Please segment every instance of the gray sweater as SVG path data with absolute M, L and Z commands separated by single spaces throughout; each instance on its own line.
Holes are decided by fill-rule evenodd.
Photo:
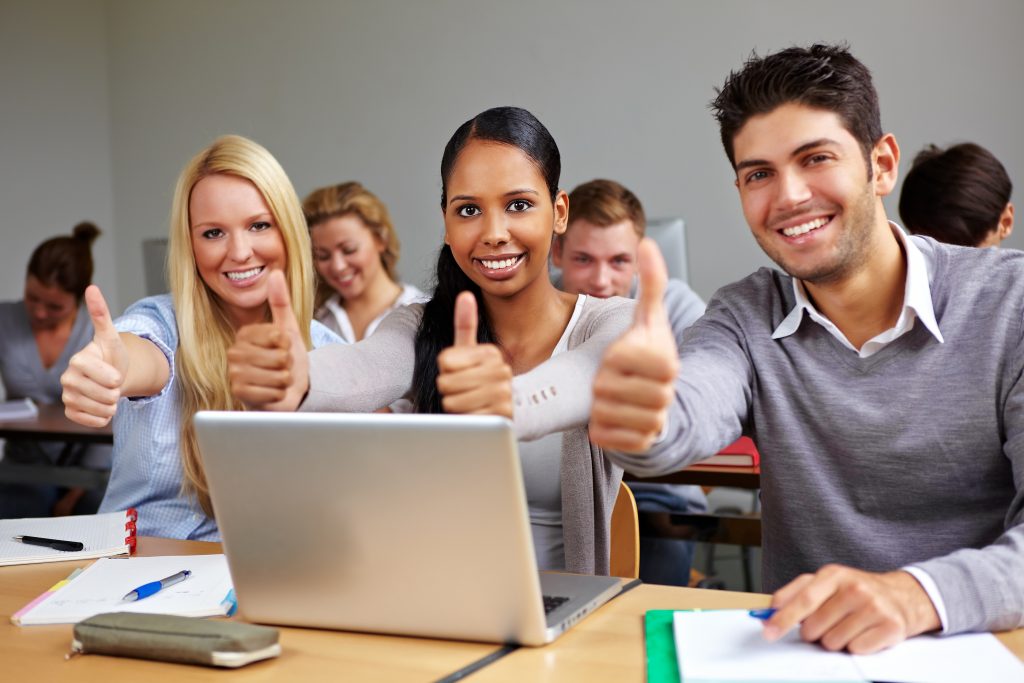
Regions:
M 936 318 L 945 342 L 940 344 L 921 324 L 864 360 L 807 317 L 793 335 L 772 341 L 771 334 L 795 304 L 790 277 L 767 268 L 719 291 L 709 304 L 708 313 L 689 330 L 681 354 L 682 368 L 668 437 L 675 447 L 673 457 L 631 467 L 651 474 L 673 470 L 718 449 L 743 433 L 753 437 L 762 453 L 763 561 L 765 588 L 774 590 L 803 572 L 813 572 L 826 563 L 840 563 L 874 572 L 914 565 L 934 578 L 947 610 L 947 632 L 1008 629 L 1024 625 L 1024 343 L 1024 252 L 953 247 L 914 236 L 925 257 Z
M 609 563 L 609 520 L 623 471 L 615 462 L 624 456 L 602 450 L 589 442 L 587 430 L 592 383 L 605 348 L 630 326 L 634 302 L 620 298 L 602 300 L 587 296 L 581 316 L 568 339 L 568 351 L 513 379 L 514 421 L 517 437 L 527 441 L 556 432 L 563 432 L 560 472 L 566 571 L 578 573 L 607 574 Z M 415 355 L 414 340 L 423 308 L 420 303 L 397 309 L 384 320 L 373 335 L 356 344 L 327 346 L 310 352 L 310 391 L 300 410 L 307 411 L 368 412 L 390 405 L 410 392 Z

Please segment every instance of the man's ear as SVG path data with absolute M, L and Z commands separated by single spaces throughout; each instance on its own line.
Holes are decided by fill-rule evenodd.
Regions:
M 880 197 L 886 196 L 892 192 L 898 178 L 898 167 L 900 156 L 899 146 L 893 134 L 887 133 L 874 145 L 871 155 L 872 171 L 873 169 L 872 180 L 875 186 L 875 194 Z
M 558 268 L 562 268 L 563 242 L 563 237 L 560 235 L 554 235 L 551 251 L 551 257 L 553 265 Z

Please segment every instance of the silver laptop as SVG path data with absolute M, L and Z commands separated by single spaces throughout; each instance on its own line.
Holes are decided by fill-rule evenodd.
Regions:
M 195 426 L 214 506 L 241 612 L 252 622 L 530 645 L 548 643 L 621 590 L 621 579 L 537 572 L 517 446 L 510 421 L 495 416 L 300 414 L 208 411 L 196 413 Z

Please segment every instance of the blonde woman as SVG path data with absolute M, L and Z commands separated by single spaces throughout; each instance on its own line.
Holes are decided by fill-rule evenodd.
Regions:
M 318 275 L 315 318 L 340 335 L 346 342 L 353 343 L 371 335 L 385 316 L 396 307 L 427 300 L 426 295 L 413 285 L 400 282 L 396 268 L 400 247 L 386 205 L 377 197 L 358 182 L 348 182 L 314 190 L 303 202 L 303 210 L 310 231 L 315 265 Z
M 62 380 L 67 416 L 80 424 L 99 426 L 113 418 L 115 441 L 111 477 L 100 511 L 137 508 L 139 534 L 185 539 L 219 540 L 191 417 L 200 409 L 241 409 L 241 404 L 231 396 L 227 371 L 227 350 L 240 326 L 270 319 L 266 285 L 272 270 L 283 270 L 305 347 L 319 346 L 339 339 L 312 320 L 313 277 L 308 236 L 296 193 L 280 165 L 262 146 L 239 136 L 223 136 L 192 159 L 179 176 L 172 207 L 168 268 L 172 294 L 146 298 L 131 306 L 114 324 L 98 287 L 89 287 L 85 296 L 95 330 L 94 340 L 73 358 Z

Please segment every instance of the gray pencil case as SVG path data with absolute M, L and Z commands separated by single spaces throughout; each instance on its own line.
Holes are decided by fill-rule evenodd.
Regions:
M 281 652 L 278 629 L 237 622 L 165 615 L 119 612 L 96 615 L 74 625 L 71 654 L 97 654 L 224 667 L 239 667 L 259 660 L 278 656 Z

